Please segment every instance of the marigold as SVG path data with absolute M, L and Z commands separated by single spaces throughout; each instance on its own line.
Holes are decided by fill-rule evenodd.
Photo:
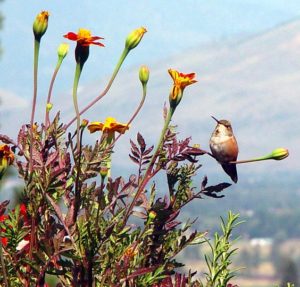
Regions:
M 92 36 L 90 31 L 86 29 L 80 28 L 77 34 L 73 32 L 68 32 L 64 37 L 70 40 L 75 41 L 82 46 L 85 46 L 96 45 L 104 47 L 104 44 L 96 41 L 104 38 L 97 36 Z
M 117 132 L 122 134 L 126 132 L 125 131 L 129 129 L 129 126 L 126 124 L 118 123 L 115 118 L 111 117 L 107 117 L 104 123 L 98 122 L 91 122 L 88 126 L 89 131 L 92 133 L 97 132 L 95 131 L 112 132 Z
M 33 31 L 35 38 L 38 42 L 45 33 L 47 29 L 48 25 L 49 12 L 47 11 L 43 11 L 37 15 L 35 20 L 33 24 Z
M 1 179 L 4 173 L 8 166 L 12 164 L 14 160 L 14 155 L 12 151 L 11 151 L 9 146 L 5 144 L 1 145 L 0 146 L 0 179 Z
M 127 36 L 125 46 L 128 50 L 134 49 L 140 42 L 146 32 L 147 32 L 146 28 L 142 27 L 139 28 L 133 31 Z
M 189 85 L 193 84 L 197 82 L 194 78 L 195 78 L 195 73 L 184 74 L 172 69 L 169 69 L 168 71 L 173 80 L 173 86 L 169 96 L 170 104 L 171 107 L 174 108 L 178 105 L 181 100 L 183 93 L 184 89 Z
M 194 78 L 195 78 L 195 73 L 184 74 L 172 69 L 169 69 L 168 71 L 174 82 L 174 86 L 178 87 L 179 88 L 183 91 L 186 86 L 193 84 L 197 82 Z

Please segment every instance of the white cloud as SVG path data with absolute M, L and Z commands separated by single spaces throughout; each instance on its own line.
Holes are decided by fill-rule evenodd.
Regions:
M 12 91 L 0 89 L 0 112 L 7 111 L 15 110 L 16 109 L 22 109 L 28 107 L 29 104 L 27 99 L 25 99 L 13 93 Z

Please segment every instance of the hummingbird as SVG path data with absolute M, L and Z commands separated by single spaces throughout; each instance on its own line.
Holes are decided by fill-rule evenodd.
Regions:
M 212 117 L 217 123 L 217 124 L 211 136 L 209 144 L 212 154 L 215 158 L 221 165 L 225 172 L 229 175 L 233 182 L 238 182 L 238 177 L 237 173 L 236 164 L 229 164 L 228 162 L 237 160 L 238 152 L 238 145 L 235 137 L 233 131 L 231 124 L 228 120 L 218 120 L 212 116 Z

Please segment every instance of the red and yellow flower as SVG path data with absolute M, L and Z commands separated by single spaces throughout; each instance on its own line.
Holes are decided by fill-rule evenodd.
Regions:
M 176 107 L 179 103 L 181 100 L 185 87 L 186 87 L 197 82 L 198 81 L 194 79 L 196 75 L 195 73 L 184 74 L 172 69 L 169 69 L 168 71 L 173 80 L 173 85 L 169 98 L 171 107 Z
M 88 58 L 89 54 L 89 46 L 92 45 L 102 46 L 103 47 L 105 45 L 98 41 L 99 40 L 104 39 L 104 38 L 97 36 L 92 36 L 91 31 L 81 28 L 78 32 L 77 34 L 73 32 L 68 32 L 64 37 L 70 40 L 78 42 L 75 51 L 75 58 L 78 65 L 79 63 L 81 67 L 81 69 L 84 64 Z
M 68 32 L 64 37 L 70 40 L 75 41 L 82 46 L 85 46 L 96 45 L 104 47 L 104 44 L 103 44 L 97 41 L 100 40 L 104 39 L 104 38 L 97 36 L 92 36 L 91 31 L 90 31 L 86 29 L 80 28 L 77 34 L 73 32 Z
M 14 154 L 11 150 L 9 146 L 5 144 L 1 145 L 0 146 L 0 179 L 1 179 L 8 166 L 12 164 L 14 160 Z

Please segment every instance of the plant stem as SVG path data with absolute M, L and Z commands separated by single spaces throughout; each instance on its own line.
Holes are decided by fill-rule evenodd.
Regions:
M 231 161 L 230 160 L 229 164 L 236 164 L 249 163 L 254 162 L 268 160 L 273 158 L 264 157 L 260 157 L 262 158 L 259 158 L 247 160 Z
M 82 67 L 80 63 L 77 63 L 75 73 L 73 87 L 73 102 L 76 115 L 77 131 L 76 137 L 77 143 L 77 151 L 81 150 L 80 149 L 79 131 L 80 129 L 80 114 L 78 106 L 77 95 L 78 86 L 80 75 L 81 75 Z
M 45 121 L 45 129 L 46 131 L 50 123 L 49 116 L 49 111 L 47 107 L 47 104 L 49 104 L 51 99 L 52 93 L 54 82 L 56 78 L 58 72 L 62 63 L 62 58 L 59 58 L 53 74 L 50 84 L 48 94 L 46 106 Z
M 106 95 L 110 88 L 112 84 L 120 69 L 120 68 L 129 52 L 125 47 L 120 58 L 114 70 L 110 80 L 107 85 L 103 92 L 97 97 L 92 101 L 84 108 L 79 112 L 79 115 L 81 115 L 89 109 L 102 98 Z M 76 120 L 76 117 L 74 117 L 69 123 L 65 125 L 64 129 L 67 130 L 72 123 Z
M 29 172 L 32 173 L 33 163 L 32 155 L 33 143 L 33 128 L 35 112 L 36 107 L 37 91 L 37 82 L 38 66 L 39 50 L 40 46 L 40 42 L 37 40 L 35 40 L 34 45 L 34 72 L 33 92 L 32 109 L 30 123 L 30 145 L 29 150 L 30 148 L 29 155 Z
M 80 133 L 79 142 L 78 158 L 76 164 L 77 168 L 76 169 L 77 171 L 75 183 L 75 191 L 74 208 L 73 221 L 75 224 L 78 213 L 78 212 L 80 208 L 81 198 L 81 183 L 80 179 L 81 163 L 82 147 L 82 143 L 83 133 L 84 129 L 81 129 Z M 76 158 L 74 158 L 74 161 L 76 161 Z
M 151 177 L 152 168 L 157 158 L 157 156 L 161 150 L 163 146 L 164 140 L 165 135 L 172 117 L 174 113 L 175 109 L 171 108 L 170 108 L 167 115 L 158 143 L 158 144 L 145 172 L 138 189 L 129 207 L 126 212 L 124 219 L 124 224 L 125 224 L 130 214 L 136 203 L 136 202 L 143 191 L 146 185 Z

